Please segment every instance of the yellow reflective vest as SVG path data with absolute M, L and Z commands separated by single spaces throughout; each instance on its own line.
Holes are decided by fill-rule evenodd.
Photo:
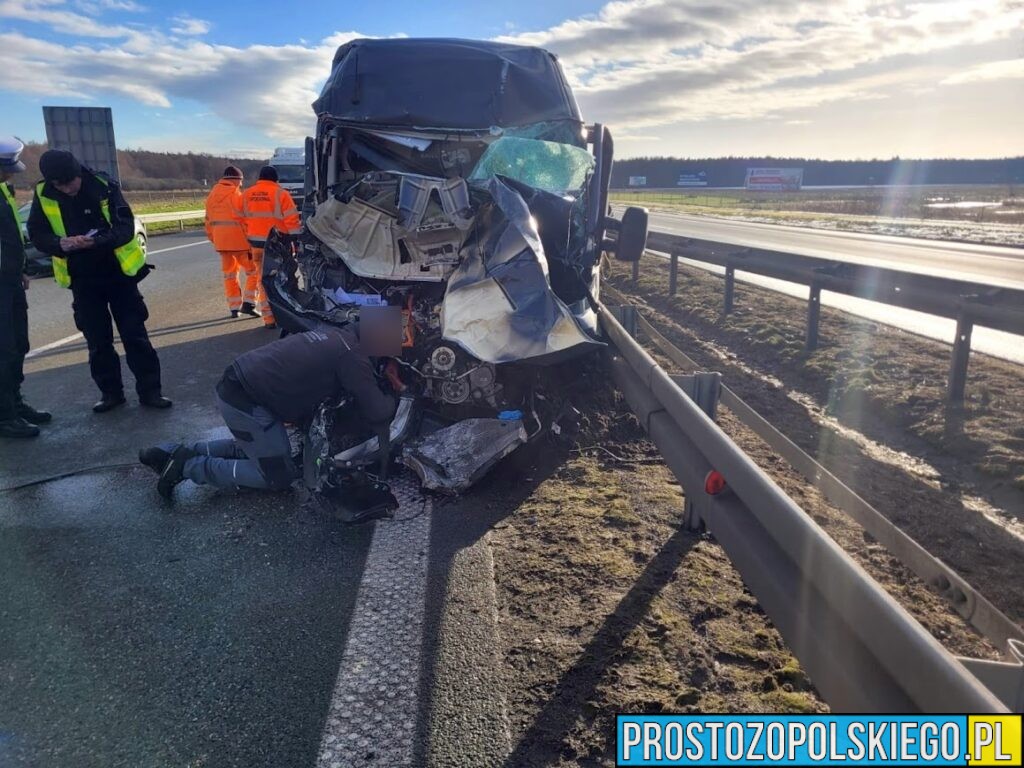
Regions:
M 113 250 L 124 274 L 130 277 L 136 275 L 145 264 L 146 256 L 145 248 L 139 243 L 137 238 L 133 236 L 129 242 Z M 36 185 L 36 194 L 45 215 L 55 235 L 62 238 L 67 236 L 58 201 L 43 195 L 45 181 Z M 71 280 L 67 265 L 67 258 L 53 255 L 52 260 L 55 281 L 62 287 L 70 288 Z M 101 212 L 107 223 L 111 224 L 111 218 L 108 199 L 102 199 L 101 204 Z M 95 176 L 105 186 L 109 186 L 107 181 L 99 176 Z
M 0 182 L 0 190 L 5 200 L 11 208 L 17 228 L 23 244 L 25 243 L 25 235 L 22 229 L 16 200 L 9 187 L 6 182 Z

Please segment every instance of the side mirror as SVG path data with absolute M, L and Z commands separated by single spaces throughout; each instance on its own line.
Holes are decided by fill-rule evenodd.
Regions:
M 646 248 L 648 232 L 648 209 L 639 207 L 627 207 L 624 212 L 618 229 L 615 252 L 618 260 L 628 262 L 639 262 Z

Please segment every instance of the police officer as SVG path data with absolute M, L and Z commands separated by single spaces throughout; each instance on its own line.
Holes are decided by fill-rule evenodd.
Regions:
M 13 190 L 7 182 L 13 175 L 24 171 L 26 166 L 19 160 L 24 144 L 14 137 L 0 136 L 0 437 L 13 438 L 27 438 L 39 435 L 38 425 L 51 421 L 51 414 L 37 410 L 25 403 L 21 396 L 20 387 L 24 379 L 23 362 L 29 348 L 26 290 L 30 287 L 25 272 L 25 258 L 24 238 Z
M 74 321 L 88 343 L 90 372 L 102 396 L 92 409 L 100 414 L 125 404 L 120 362 L 114 343 L 112 320 L 116 323 L 142 406 L 165 409 L 173 404 L 162 395 L 159 358 L 149 339 L 145 324 L 149 313 L 137 285 L 150 269 L 145 263 L 145 251 L 136 239 L 134 217 L 117 184 L 104 174 L 83 167 L 69 151 L 49 150 L 42 155 L 38 164 L 45 180 L 36 185 L 36 192 L 28 223 L 29 236 L 37 249 L 53 257 L 54 276 L 59 285 L 72 289 Z

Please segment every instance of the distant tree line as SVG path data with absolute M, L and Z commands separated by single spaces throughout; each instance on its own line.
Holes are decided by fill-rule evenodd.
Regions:
M 642 157 L 616 161 L 613 168 L 612 188 L 627 188 L 630 176 L 646 176 L 646 186 L 656 188 L 677 187 L 681 174 L 694 175 L 705 172 L 709 187 L 739 187 L 744 185 L 747 168 L 804 168 L 803 181 L 804 186 L 919 184 L 1024 184 L 1024 157 L 979 160 L 957 159 L 905 160 L 898 157 L 886 160 L 823 160 L 800 158 L 758 157 L 694 158 L 660 157 Z
M 227 165 L 234 165 L 240 168 L 248 181 L 255 181 L 259 168 L 266 164 L 267 159 L 242 159 L 221 157 L 203 153 L 179 153 L 157 152 L 133 149 L 118 149 L 118 164 L 122 186 L 127 190 L 197 189 L 204 187 L 204 179 L 210 186 L 220 177 Z M 27 188 L 39 181 L 38 159 L 48 147 L 45 143 L 28 143 L 22 155 L 28 171 L 13 180 L 16 187 Z

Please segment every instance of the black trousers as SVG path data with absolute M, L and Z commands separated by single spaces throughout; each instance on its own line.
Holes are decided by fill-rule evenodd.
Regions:
M 0 280 L 0 421 L 12 419 L 16 416 L 21 384 L 24 380 L 23 365 L 25 357 L 29 350 L 28 324 L 26 292 L 22 285 L 20 276 L 9 277 L 4 275 Z
M 112 321 L 116 324 L 129 366 L 136 380 L 136 391 L 141 396 L 158 395 L 161 391 L 160 364 L 157 354 L 149 339 L 145 324 L 149 316 L 147 308 L 134 280 L 121 276 L 109 280 L 97 281 L 72 281 L 73 307 L 75 324 L 85 337 L 89 352 L 90 375 L 103 394 L 117 395 L 123 392 L 120 359 L 115 349 Z

